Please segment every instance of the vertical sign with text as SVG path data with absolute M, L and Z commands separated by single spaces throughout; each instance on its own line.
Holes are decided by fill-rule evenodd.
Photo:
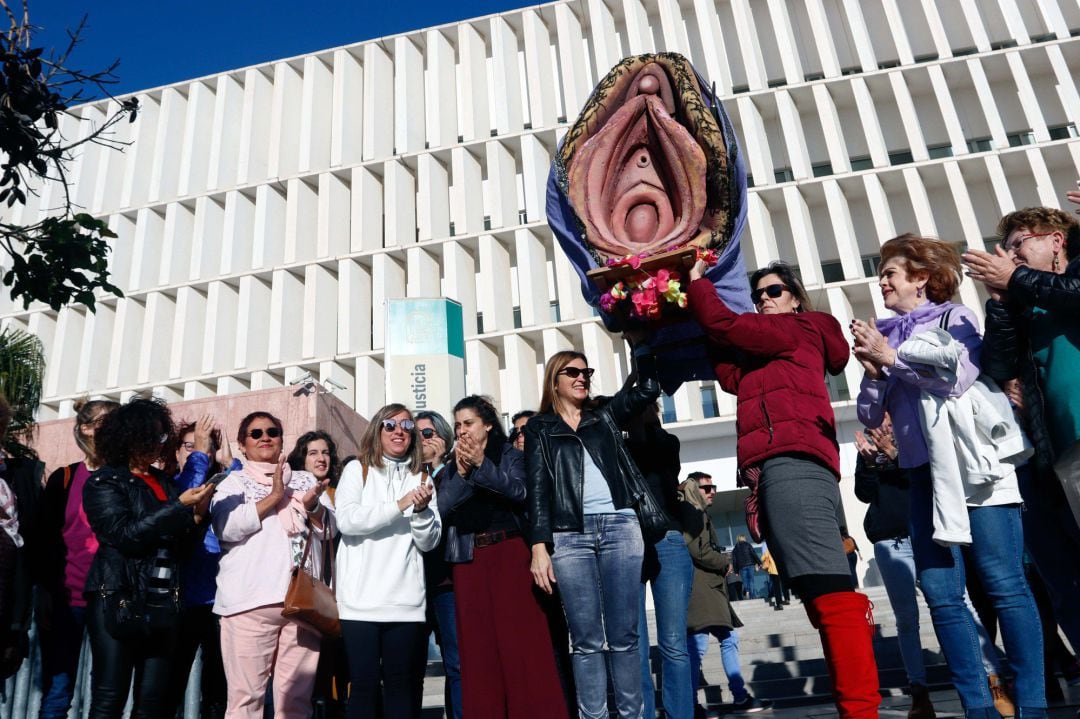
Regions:
M 385 360 L 386 397 L 388 403 L 396 402 L 406 405 L 415 412 L 425 410 L 438 412 L 452 422 L 450 412 L 453 406 L 465 393 L 464 340 L 462 308 L 458 302 L 443 298 L 427 299 L 388 299 Z

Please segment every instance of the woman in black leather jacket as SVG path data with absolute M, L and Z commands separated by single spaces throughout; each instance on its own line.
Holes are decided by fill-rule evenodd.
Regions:
M 175 484 L 152 465 L 170 452 L 175 430 L 170 413 L 162 401 L 137 398 L 107 414 L 95 433 L 95 446 L 104 465 L 89 478 L 84 491 L 84 510 L 100 545 L 89 571 L 86 587 L 87 621 L 93 659 L 91 719 L 117 719 L 123 714 L 133 673 L 137 677 L 132 718 L 161 717 L 168 713 L 173 651 L 179 617 L 179 555 L 184 541 L 199 541 L 195 526 L 204 523 L 214 485 L 209 483 L 180 493 Z
M 983 372 L 999 382 L 1020 410 L 1035 452 L 1032 462 L 1033 472 L 1017 473 L 1025 509 L 1022 515 L 1025 545 L 1049 591 L 1060 626 L 1074 648 L 1080 641 L 1080 597 L 1075 589 L 1080 578 L 1080 382 L 1080 341 L 1080 224 L 1073 216 L 1057 208 L 1033 207 L 1010 212 L 1001 219 L 996 230 L 1002 241 L 995 255 L 971 249 L 963 256 L 972 277 L 984 283 L 991 297 L 986 306 L 986 328 L 981 359 Z
M 497 411 L 488 399 L 474 395 L 460 400 L 454 408 L 455 449 L 440 479 L 438 501 L 446 535 L 446 559 L 452 563 L 458 625 L 458 643 L 461 661 L 463 716 L 556 719 L 567 717 L 546 617 L 535 593 L 529 572 L 530 554 L 524 538 L 526 494 L 524 456 L 508 441 Z
M 608 665 L 619 717 L 640 717 L 642 710 L 642 678 L 638 647 L 638 597 L 644 547 L 642 527 L 654 531 L 667 522 L 627 452 L 619 428 L 659 397 L 653 357 L 646 346 L 636 348 L 638 384 L 621 389 L 614 397 L 593 399 L 589 392 L 592 373 L 583 354 L 567 350 L 553 355 L 546 365 L 540 411 L 524 428 L 533 580 L 550 594 L 553 582 L 558 582 L 573 646 L 573 666 L 579 713 L 582 718 L 606 717 Z

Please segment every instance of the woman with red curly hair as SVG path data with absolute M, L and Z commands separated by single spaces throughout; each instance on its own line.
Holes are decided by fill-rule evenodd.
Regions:
M 951 301 L 960 284 L 960 256 L 953 246 L 941 241 L 905 234 L 882 245 L 878 280 L 885 306 L 897 316 L 874 322 L 852 321 L 856 356 L 866 371 L 857 402 L 860 422 L 871 428 L 881 425 L 886 411 L 892 418 L 900 468 L 909 471 L 911 540 L 917 574 L 967 718 L 998 717 L 979 647 L 978 621 L 965 604 L 965 568 L 960 546 L 969 545 L 972 562 L 996 609 L 1009 661 L 1016 674 L 1016 697 L 1020 717 L 1046 717 L 1042 646 L 1037 610 L 1022 569 L 1023 540 L 1016 464 L 1027 457 L 1023 452 L 1011 455 L 981 440 L 973 407 L 998 414 L 1003 428 L 1016 426 L 1006 399 L 994 383 L 980 378 L 981 338 L 973 311 Z M 1024 441 L 1017 428 L 1010 433 L 1022 447 Z

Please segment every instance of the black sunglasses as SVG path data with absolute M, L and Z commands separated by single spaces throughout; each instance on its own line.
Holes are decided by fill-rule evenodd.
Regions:
M 400 420 L 388 419 L 381 422 L 383 431 L 390 433 L 394 431 L 399 426 L 404 432 L 408 433 L 412 432 L 415 427 L 415 424 L 413 420 L 409 419 Z
M 712 493 L 716 491 L 716 485 L 699 485 L 699 488 L 707 493 Z
M 783 284 L 772 284 L 756 289 L 751 292 L 751 296 L 752 302 L 756 305 L 760 305 L 764 294 L 771 298 L 775 299 L 780 297 L 784 291 L 789 291 L 789 287 Z
M 567 367 L 557 373 L 558 374 L 564 374 L 572 379 L 577 379 L 578 377 L 583 375 L 586 380 L 590 380 L 595 372 L 594 368 Z
M 427 427 L 429 428 L 424 428 L 420 430 L 421 436 L 425 439 L 430 439 L 435 437 L 436 433 L 433 428 Z
M 282 433 L 281 429 L 275 427 L 271 427 L 264 430 L 260 428 L 253 429 L 248 432 L 248 436 L 252 439 L 258 440 L 263 437 L 264 431 L 268 438 L 272 439 L 280 437 Z

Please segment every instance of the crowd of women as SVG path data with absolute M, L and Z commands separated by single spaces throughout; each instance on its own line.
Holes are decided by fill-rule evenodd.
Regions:
M 738 667 L 738 620 L 725 592 L 732 556 L 721 551 L 707 512 L 715 486 L 699 471 L 680 484 L 679 441 L 659 426 L 657 360 L 643 332 L 631 333 L 631 377 L 612 398 L 591 395 L 593 370 L 580 352 L 562 351 L 547 359 L 538 411 L 515 414 L 509 436 L 492 401 L 476 395 L 459 400 L 451 418 L 390 403 L 371 416 L 356 456 L 340 460 L 331 435 L 305 432 L 286 456 L 283 421 L 266 411 L 244 416 L 231 440 L 209 415 L 179 426 L 165 403 L 151 399 L 88 402 L 78 407 L 73 435 L 85 458 L 48 476 L 34 533 L 44 719 L 65 718 L 71 703 L 83 631 L 88 632 L 93 658 L 91 718 L 121 717 L 134 679 L 133 717 L 174 717 L 182 708 L 193 657 L 201 647 L 201 716 L 258 719 L 270 701 L 276 717 L 310 717 L 313 698 L 326 707 L 346 701 L 348 719 L 419 717 L 430 627 L 435 627 L 446 669 L 447 713 L 455 717 L 608 717 L 655 716 L 644 592 L 653 590 L 665 716 L 693 718 L 701 654 L 710 635 L 719 638 L 736 711 L 767 708 L 747 692 Z M 882 245 L 878 284 L 890 319 L 852 322 L 847 336 L 833 315 L 815 311 L 795 270 L 779 261 L 752 273 L 753 313 L 736 314 L 719 297 L 699 261 L 690 274 L 689 307 L 705 335 L 718 382 L 737 398 L 739 484 L 750 489 L 746 524 L 756 542 L 768 538 L 770 570 L 798 595 L 820 636 L 840 717 L 877 717 L 880 700 L 870 601 L 853 589 L 840 507 L 840 443 L 825 376 L 841 374 L 852 354 L 866 371 L 856 406 L 868 432 L 858 434 L 857 494 L 870 505 L 865 524 L 893 606 L 916 719 L 933 717 L 921 655 L 915 587 L 920 586 L 967 717 L 1046 717 L 1046 688 L 1055 668 L 1044 663 L 1043 627 L 1060 625 L 1074 649 L 1080 648 L 1080 413 L 1078 319 L 1080 228 L 1061 210 L 1029 207 L 1002 218 L 996 252 L 959 252 L 945 241 L 903 234 Z M 281 611 L 296 567 L 334 583 L 341 636 L 330 636 Z M 985 335 L 973 310 L 956 302 L 963 268 L 988 291 Z M 1040 615 L 1023 566 L 1026 549 L 1053 605 Z M 6 534 L 18 537 L 16 509 L 6 488 L 0 499 Z M 1000 627 L 1004 656 L 990 641 Z

